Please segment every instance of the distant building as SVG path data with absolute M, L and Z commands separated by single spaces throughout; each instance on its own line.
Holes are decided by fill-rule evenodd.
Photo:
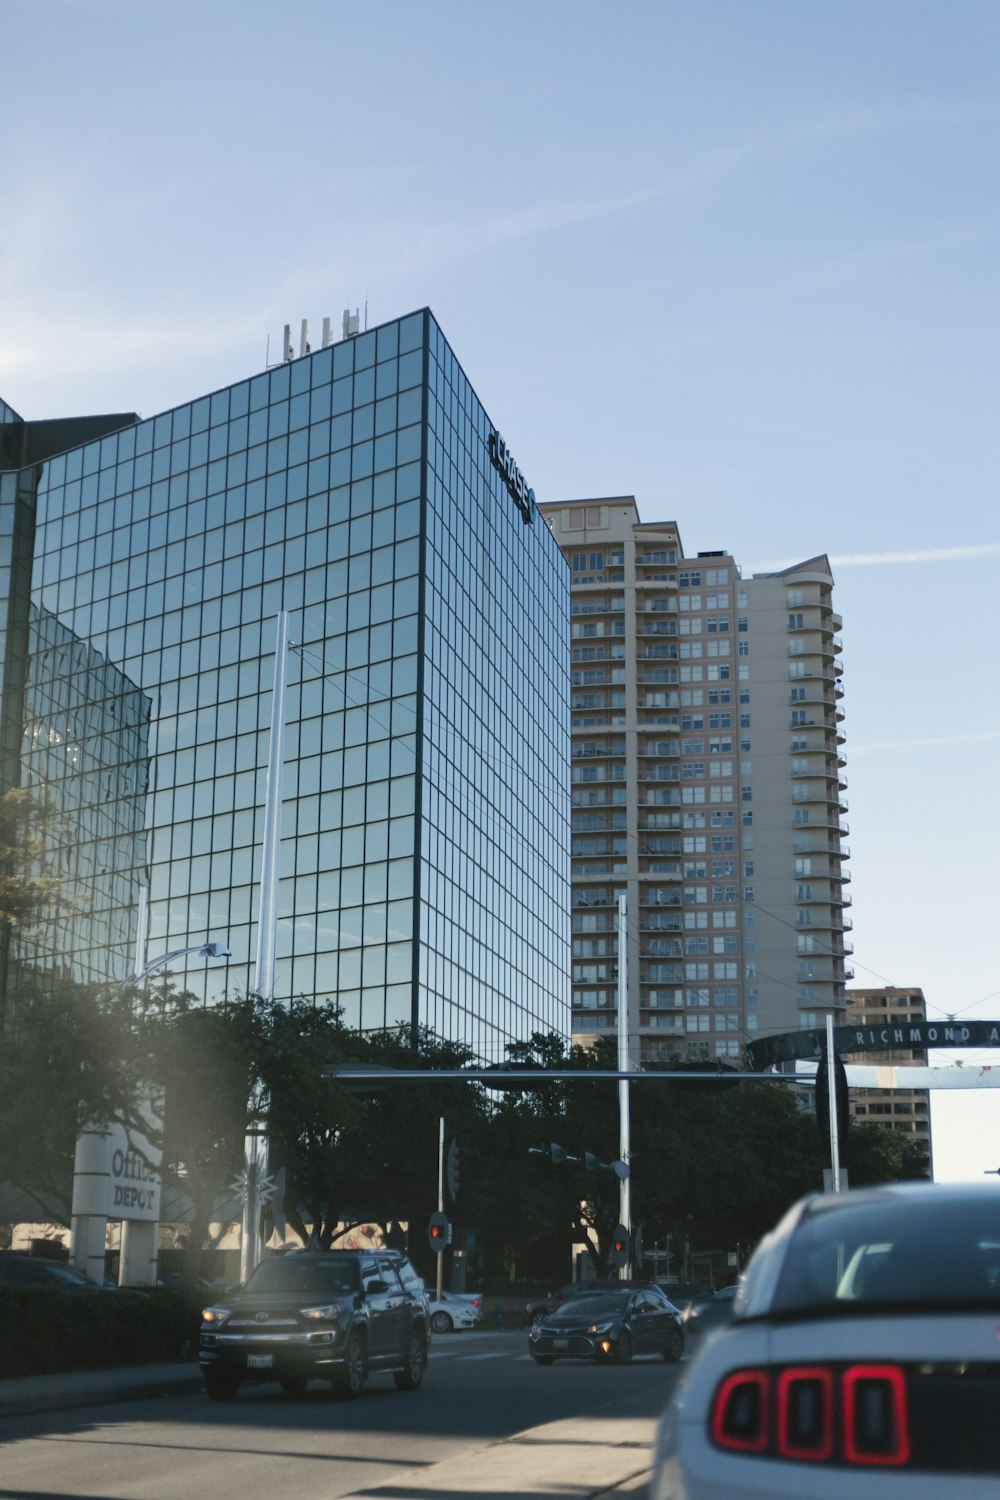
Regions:
M 881 1124 L 908 1135 L 922 1144 L 930 1157 L 932 1148 L 929 1097 L 928 1090 L 884 1090 L 851 1088 L 850 1095 L 852 1116 L 863 1122 Z M 926 1020 L 926 1002 L 921 988 L 890 987 L 853 989 L 847 992 L 847 1023 L 877 1028 Z M 907 1048 L 875 1053 L 869 1052 L 846 1057 L 846 1061 L 864 1065 L 927 1066 L 927 1054 L 924 1050 Z
M 572 580 L 572 750 L 573 1030 L 580 1041 L 617 1028 L 617 900 L 626 892 L 628 917 L 628 1024 L 633 1055 L 646 1059 L 737 1060 L 746 1042 L 771 1033 L 822 1025 L 827 1012 L 842 1022 L 847 958 L 846 887 L 840 617 L 833 611 L 833 578 L 825 555 L 748 579 L 726 551 L 684 554 L 676 522 L 642 523 L 633 496 L 542 504 L 540 509 L 570 564 Z

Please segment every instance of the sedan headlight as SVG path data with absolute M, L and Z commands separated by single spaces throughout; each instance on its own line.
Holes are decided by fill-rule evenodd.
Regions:
M 221 1306 L 215 1306 L 202 1309 L 202 1319 L 203 1323 L 215 1326 L 221 1326 L 232 1314 L 232 1308 Z
M 300 1314 L 304 1319 L 312 1321 L 319 1321 L 335 1323 L 339 1320 L 340 1309 L 338 1304 L 329 1304 L 324 1305 L 300 1308 Z
M 605 1322 L 593 1325 L 588 1329 L 588 1333 L 597 1335 L 608 1334 L 612 1332 L 616 1326 L 613 1321 L 605 1321 Z

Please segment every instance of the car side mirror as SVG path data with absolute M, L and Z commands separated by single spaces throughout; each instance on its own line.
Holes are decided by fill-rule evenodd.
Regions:
M 366 1294 L 378 1294 L 387 1292 L 390 1289 L 388 1283 L 383 1280 L 377 1279 L 371 1279 L 365 1285 L 365 1290 Z

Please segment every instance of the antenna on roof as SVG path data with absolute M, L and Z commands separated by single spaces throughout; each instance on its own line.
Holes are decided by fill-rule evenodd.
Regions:
M 349 309 L 345 309 L 343 313 L 342 326 L 342 336 L 344 340 L 356 337 L 360 330 L 360 322 L 358 309 L 352 315 Z

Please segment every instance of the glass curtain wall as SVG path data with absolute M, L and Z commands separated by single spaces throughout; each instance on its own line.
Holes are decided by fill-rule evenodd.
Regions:
M 523 526 L 487 457 L 488 421 L 429 314 L 421 311 L 51 459 L 39 471 L 33 598 L 40 619 L 52 618 L 110 666 L 95 709 L 110 719 L 123 703 L 122 684 L 150 702 L 143 880 L 149 887 L 148 957 L 211 938 L 234 950 L 226 979 L 196 961 L 183 977 L 191 990 L 209 996 L 252 983 L 276 615 L 292 612 L 275 998 L 338 999 L 350 1024 L 367 1029 L 419 1019 L 494 1056 L 505 1038 L 545 1026 L 568 1032 L 567 703 L 564 639 L 569 597 L 564 565 L 544 526 Z M 119 932 L 104 959 L 109 978 L 123 978 L 132 964 L 134 933 Z M 66 955 L 75 973 L 94 972 L 93 934 L 78 925 Z M 39 649 L 31 678 L 43 697 L 46 667 Z

